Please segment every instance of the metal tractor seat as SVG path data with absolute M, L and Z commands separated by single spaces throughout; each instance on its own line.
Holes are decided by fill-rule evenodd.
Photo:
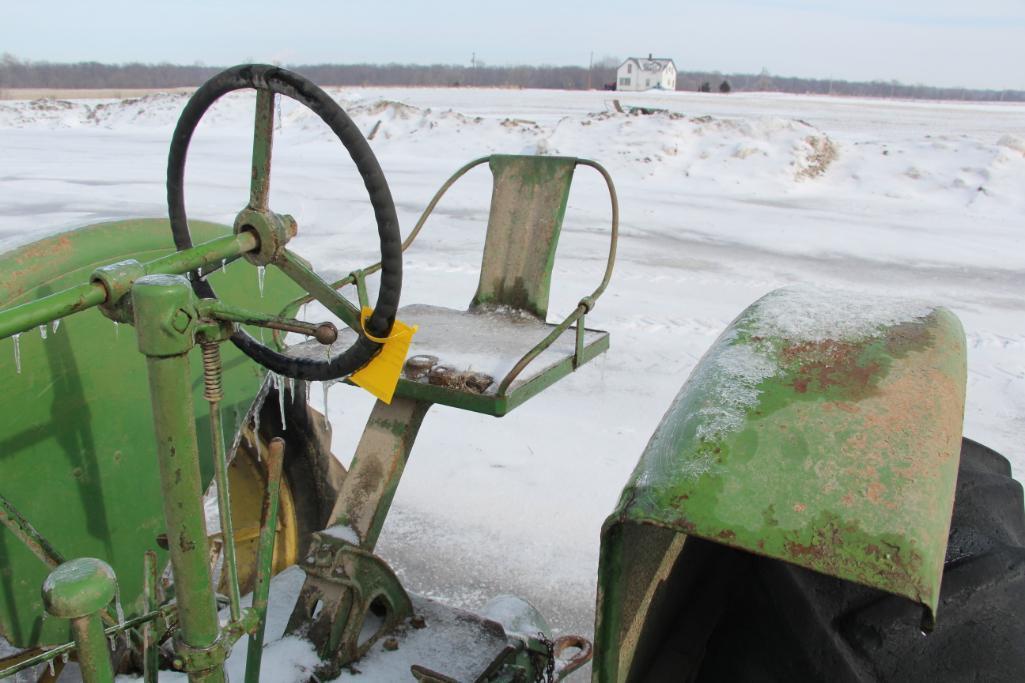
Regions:
M 306 576 L 285 632 L 310 639 L 322 660 L 321 678 L 335 677 L 343 663 L 361 659 L 385 633 L 398 633 L 418 609 L 385 561 L 373 554 L 386 517 L 426 412 L 435 403 L 500 417 L 604 351 L 610 346 L 608 332 L 585 329 L 585 318 L 609 282 L 615 258 L 618 228 L 618 206 L 614 186 L 606 170 L 593 161 L 564 157 L 492 155 L 464 165 L 439 189 L 402 245 L 404 252 L 415 239 L 430 214 L 452 184 L 474 167 L 488 162 L 494 182 L 479 285 L 466 311 L 419 304 L 399 308 L 397 319 L 418 327 L 391 402 L 376 400 L 339 492 L 326 529 L 314 533 L 306 559 L 301 564 Z M 603 176 L 609 189 L 612 213 L 609 258 L 601 284 L 557 325 L 546 322 L 552 269 L 573 174 L 578 164 L 593 167 Z M 470 668 L 457 674 L 448 655 L 437 662 L 417 661 L 414 671 L 420 681 L 482 680 L 503 658 L 484 649 L 475 652 Z M 433 652 L 465 653 L 467 642 L 506 642 L 500 626 L 482 619 L 471 623 L 454 613 L 451 618 L 467 625 L 474 634 L 439 633 L 432 642 Z M 361 309 L 367 307 L 366 277 L 380 269 L 379 263 L 353 273 L 333 286 L 355 285 Z M 289 354 L 323 359 L 324 347 L 317 343 L 289 347 Z M 332 354 L 353 344 L 355 333 L 346 329 L 331 348 Z M 589 658 L 590 644 L 573 635 L 583 654 L 573 668 Z
M 472 168 L 487 163 L 493 173 L 493 190 L 478 288 L 466 311 L 414 303 L 399 310 L 398 318 L 407 324 L 418 326 L 395 396 L 501 416 L 608 349 L 609 333 L 585 328 L 585 317 L 608 285 L 615 259 L 618 231 L 618 205 L 614 185 L 606 170 L 594 161 L 570 157 L 494 155 L 472 161 L 458 170 L 436 193 L 402 246 L 403 252 L 410 246 L 446 191 Z M 610 193 L 612 212 L 610 248 L 606 271 L 598 288 L 580 300 L 576 308 L 559 324 L 547 323 L 551 276 L 574 170 L 581 165 L 596 169 L 604 178 Z M 365 278 L 381 268 L 376 263 L 334 284 L 338 286 L 355 285 L 361 306 L 367 304 Z M 292 347 L 293 355 L 324 354 L 324 348 L 314 343 Z M 355 332 L 345 329 L 334 346 L 346 349 L 354 342 Z M 573 326 L 574 335 L 564 334 Z

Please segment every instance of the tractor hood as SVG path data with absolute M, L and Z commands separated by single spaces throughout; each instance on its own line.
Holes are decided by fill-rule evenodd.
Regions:
M 603 530 L 599 584 L 599 640 L 621 641 L 632 612 L 645 611 L 644 601 L 675 559 L 686 536 L 695 536 L 910 598 L 935 614 L 956 483 L 966 380 L 965 340 L 960 323 L 950 311 L 927 304 L 799 287 L 774 291 L 751 306 L 731 324 L 702 359 L 658 426 Z M 629 541 L 629 535 L 651 539 L 643 544 Z

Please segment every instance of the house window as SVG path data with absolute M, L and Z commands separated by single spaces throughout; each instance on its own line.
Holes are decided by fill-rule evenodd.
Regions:
M 630 85 L 631 79 L 628 77 L 621 77 L 619 80 L 619 85 L 626 86 Z
M 628 64 L 628 73 L 632 73 L 632 64 Z

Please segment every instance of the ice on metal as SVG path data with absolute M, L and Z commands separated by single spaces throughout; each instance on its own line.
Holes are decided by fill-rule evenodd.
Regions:
M 56 333 L 61 323 L 61 319 L 59 318 L 54 320 L 51 323 L 51 331 L 52 333 Z
M 281 375 L 273 372 L 273 377 L 274 385 L 277 391 L 278 397 L 279 410 L 281 425 L 283 431 L 287 430 L 285 411 L 285 378 Z
M 757 404 L 761 393 L 758 387 L 765 380 L 781 373 L 777 360 L 780 345 L 824 341 L 860 342 L 876 337 L 892 326 L 923 319 L 936 309 L 935 305 L 920 301 L 800 285 L 776 290 L 753 304 L 715 344 L 689 381 L 706 389 L 702 393 L 710 398 L 696 412 L 698 438 L 714 441 L 742 426 L 748 410 Z
M 920 300 L 890 297 L 861 292 L 854 292 L 807 285 L 798 285 L 777 290 L 765 296 L 752 307 L 751 335 L 762 337 L 779 337 L 792 342 L 815 342 L 829 340 L 856 342 L 875 336 L 884 328 L 925 318 L 936 309 L 936 305 Z
M 476 372 L 488 375 L 496 379 L 484 393 L 495 394 L 502 379 L 525 354 L 551 333 L 553 327 L 533 317 L 511 309 L 463 311 L 428 305 L 412 305 L 401 308 L 397 317 L 405 323 L 419 328 L 412 341 L 408 356 L 425 355 L 438 357 L 438 365 L 448 366 L 459 372 Z M 512 384 L 513 388 L 533 378 L 549 367 L 575 353 L 575 332 L 570 328 L 531 363 Z M 288 349 L 287 353 L 297 357 L 314 358 L 321 353 L 318 342 L 304 342 Z M 339 331 L 339 339 L 329 349 L 328 353 L 340 353 L 355 342 L 355 332 L 346 328 Z M 585 330 L 585 345 L 596 341 L 603 333 Z
M 47 327 L 45 323 L 40 325 L 39 324 L 38 330 L 39 328 L 40 335 L 43 340 L 47 339 Z
M 261 265 L 257 267 L 257 271 L 259 294 L 262 299 L 264 293 L 264 285 L 265 279 L 266 267 Z
M 324 529 L 322 533 L 328 536 L 339 539 L 356 546 L 360 546 L 360 539 L 358 533 L 350 526 L 342 524 L 335 525 Z
M 22 369 L 21 364 L 20 341 L 20 333 L 17 333 L 12 336 L 13 343 L 15 364 L 17 373 L 20 374 Z

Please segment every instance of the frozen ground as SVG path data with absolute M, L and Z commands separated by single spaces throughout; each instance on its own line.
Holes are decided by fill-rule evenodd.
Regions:
M 1020 479 L 1025 470 L 1025 106 L 885 101 L 759 94 L 623 94 L 622 103 L 668 109 L 647 117 L 612 113 L 612 93 L 447 89 L 348 89 L 334 93 L 366 134 L 381 121 L 373 146 L 389 179 L 404 230 L 409 229 L 437 187 L 463 162 L 492 152 L 560 154 L 593 158 L 608 167 L 618 186 L 622 213 L 620 252 L 612 284 L 587 323 L 612 332 L 611 352 L 501 420 L 434 407 L 425 422 L 378 548 L 414 591 L 476 608 L 499 592 L 517 593 L 537 604 L 559 632 L 591 633 L 599 531 L 656 423 L 695 363 L 725 325 L 750 302 L 775 287 L 800 282 L 936 300 L 961 316 L 969 340 L 969 383 L 965 433 L 1008 455 Z M 0 102 L 0 247 L 23 243 L 55 231 L 105 219 L 164 214 L 164 172 L 168 139 L 184 95 L 154 95 L 136 101 Z M 329 275 L 341 275 L 376 258 L 370 206 L 343 150 L 308 113 L 286 103 L 280 113 L 271 207 L 297 216 L 301 234 L 294 247 Z M 490 174 L 479 168 L 448 194 L 406 257 L 403 302 L 463 307 L 474 293 L 490 193 Z M 190 215 L 229 223 L 246 200 L 252 97 L 236 96 L 216 105 L 190 152 L 187 193 Z M 581 167 L 574 183 L 554 278 L 550 319 L 559 319 L 599 282 L 607 248 L 608 201 L 598 175 Z M 328 399 L 336 454 L 347 460 L 372 401 L 349 387 L 336 386 Z

